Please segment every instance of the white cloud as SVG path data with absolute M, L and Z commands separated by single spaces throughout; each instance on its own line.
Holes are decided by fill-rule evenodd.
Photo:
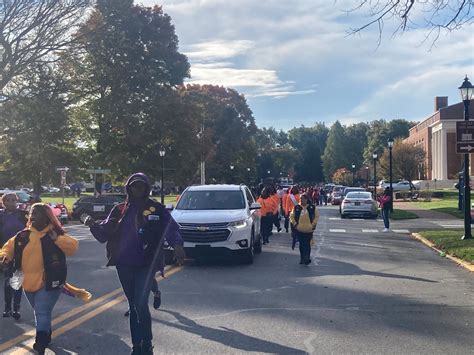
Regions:
M 254 42 L 246 40 L 224 41 L 226 40 L 218 40 L 207 42 L 194 44 L 190 46 L 188 51 L 185 50 L 185 53 L 192 62 L 210 62 L 223 60 L 235 57 L 244 54 L 254 47 Z

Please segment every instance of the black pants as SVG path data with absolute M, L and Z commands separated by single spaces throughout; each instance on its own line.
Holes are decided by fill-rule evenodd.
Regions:
M 132 342 L 133 345 L 138 345 L 151 346 L 152 336 L 151 316 L 148 304 L 148 297 L 153 284 L 152 279 L 156 273 L 152 271 L 147 267 L 132 267 L 121 265 L 116 266 L 119 279 L 129 304 L 130 314 L 130 327 Z
M 271 233 L 273 226 L 273 216 L 271 215 L 267 216 L 262 216 L 261 219 L 261 234 L 263 238 L 264 243 L 266 243 L 269 241 L 269 237 Z
M 284 224 L 285 230 L 288 231 L 289 227 L 289 215 L 285 215 L 285 219 Z
M 301 260 L 306 261 L 310 260 L 311 248 L 311 242 L 313 235 L 312 233 L 303 233 L 295 231 L 296 234 L 297 232 L 298 237 L 300 254 Z
M 280 218 L 279 213 L 276 213 L 273 217 L 273 225 L 278 229 L 276 230 L 280 230 L 281 229 L 280 222 Z
M 5 310 L 11 310 L 12 308 L 12 299 L 13 301 L 13 308 L 14 310 L 18 310 L 21 302 L 21 299 L 23 290 L 21 287 L 19 290 L 15 290 L 9 285 L 10 278 L 6 276 L 5 275 L 4 290 Z

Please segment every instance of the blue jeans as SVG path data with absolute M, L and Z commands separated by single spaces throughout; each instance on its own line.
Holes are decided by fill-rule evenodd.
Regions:
M 382 208 L 381 212 L 385 228 L 389 229 L 389 217 L 390 209 L 388 208 Z
M 39 331 L 49 332 L 52 328 L 51 326 L 52 312 L 55 305 L 60 295 L 61 290 L 55 290 L 47 291 L 44 287 L 39 290 L 35 292 L 25 292 L 27 299 L 34 311 L 36 330 Z
M 148 304 L 148 296 L 151 290 L 155 273 L 148 267 L 133 267 L 121 265 L 116 266 L 119 279 L 128 301 L 130 311 L 130 315 L 129 319 L 132 342 L 133 345 L 139 345 L 150 346 L 152 338 L 151 317 Z

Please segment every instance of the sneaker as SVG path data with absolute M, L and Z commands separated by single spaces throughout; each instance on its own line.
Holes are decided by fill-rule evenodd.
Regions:
M 131 355 L 141 355 L 142 353 L 142 346 L 140 345 L 134 345 L 132 348 L 132 350 Z
M 159 291 L 157 291 L 154 295 L 153 305 L 154 309 L 159 309 L 161 305 L 161 292 Z
M 17 311 L 15 311 L 12 313 L 12 317 L 16 320 L 19 320 L 21 318 L 21 314 Z
M 129 317 L 130 313 L 130 309 L 128 309 L 124 314 L 125 317 Z
M 12 316 L 12 314 L 11 310 L 5 310 L 3 313 L 3 318 L 8 318 Z
M 282 228 L 278 228 L 277 231 L 279 234 L 281 232 Z
M 383 231 L 384 232 L 389 232 L 389 229 L 388 228 L 384 228 Z

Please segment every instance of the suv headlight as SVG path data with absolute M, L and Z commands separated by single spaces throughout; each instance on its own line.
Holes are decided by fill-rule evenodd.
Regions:
M 229 223 L 229 226 L 234 228 L 239 229 L 243 228 L 247 226 L 247 221 L 245 220 L 241 220 L 237 221 Z

